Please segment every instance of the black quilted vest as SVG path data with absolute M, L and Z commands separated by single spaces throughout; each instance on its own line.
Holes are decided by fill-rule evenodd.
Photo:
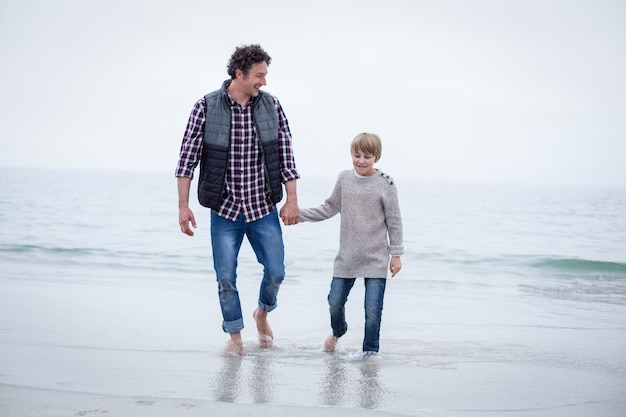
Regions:
M 232 80 L 226 80 L 223 84 L 221 89 L 208 94 L 204 97 L 206 104 L 206 118 L 204 129 L 203 149 L 200 164 L 200 174 L 198 186 L 198 198 L 201 205 L 216 210 L 220 208 L 223 198 L 230 145 L 231 117 L 227 89 Z M 265 182 L 271 201 L 276 205 L 282 198 L 282 182 L 280 170 L 279 121 L 277 112 L 272 97 L 267 93 L 260 92 L 258 96 L 253 99 L 252 112 L 264 164 Z

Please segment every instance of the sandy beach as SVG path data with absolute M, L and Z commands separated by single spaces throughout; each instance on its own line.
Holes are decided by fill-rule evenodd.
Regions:
M 27 388 L 0 384 L 0 412 L 3 417 L 49 417 L 90 416 L 151 417 L 169 417 L 176 416 L 203 417 L 217 415 L 235 417 L 247 417 L 251 415 L 269 415 L 277 417 L 298 416 L 304 417 L 327 416 L 358 417 L 356 416 L 391 417 L 401 415 L 380 411 L 327 407 L 285 406 L 266 404 L 231 404 L 220 402 L 179 398 L 127 397 Z
M 227 338 L 219 328 L 220 314 L 207 300 L 212 296 L 208 288 L 144 288 L 128 284 L 111 286 L 4 282 L 0 306 L 2 335 L 0 346 L 0 415 L 9 417 L 106 416 L 245 415 L 261 410 L 275 416 L 394 415 L 451 417 L 472 416 L 504 412 L 507 416 L 542 417 L 564 417 L 597 415 L 621 417 L 626 405 L 620 393 L 624 392 L 623 362 L 618 354 L 623 338 L 619 330 L 600 326 L 582 332 L 593 333 L 593 338 L 579 339 L 581 330 L 553 322 L 549 329 L 515 323 L 518 310 L 523 309 L 541 323 L 542 310 L 503 296 L 499 302 L 491 298 L 492 310 L 477 309 L 487 301 L 480 294 L 456 291 L 441 299 L 442 284 L 421 285 L 422 301 L 415 315 L 404 317 L 412 301 L 401 294 L 412 292 L 412 283 L 399 281 L 388 296 L 387 320 L 380 357 L 368 362 L 360 358 L 361 303 L 352 303 L 348 313 L 353 326 L 333 355 L 322 351 L 322 342 L 327 333 L 324 305 L 305 300 L 301 285 L 289 284 L 284 287 L 282 310 L 272 315 L 276 340 L 273 348 L 259 349 L 251 317 L 244 332 L 244 357 L 223 356 Z M 323 296 L 326 286 L 305 288 L 311 300 Z M 440 304 L 463 306 L 464 316 L 454 309 L 442 310 Z M 242 291 L 254 294 L 254 285 L 243 285 Z M 252 297 L 247 297 L 246 310 L 253 311 Z M 362 299 L 361 289 L 355 289 L 355 299 Z M 438 316 L 428 316 L 427 310 L 436 311 Z

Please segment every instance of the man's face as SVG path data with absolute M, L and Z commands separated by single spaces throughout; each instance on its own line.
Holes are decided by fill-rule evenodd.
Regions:
M 262 62 L 253 65 L 250 70 L 247 76 L 241 73 L 242 88 L 243 92 L 251 97 L 257 97 L 261 88 L 261 87 L 266 85 L 266 78 L 268 71 L 268 66 L 266 62 Z

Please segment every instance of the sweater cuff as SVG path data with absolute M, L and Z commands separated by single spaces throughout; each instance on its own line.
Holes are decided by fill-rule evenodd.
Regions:
M 404 254 L 404 249 L 402 245 L 398 245 L 400 246 L 389 246 L 388 251 L 389 255 L 392 256 L 400 256 Z

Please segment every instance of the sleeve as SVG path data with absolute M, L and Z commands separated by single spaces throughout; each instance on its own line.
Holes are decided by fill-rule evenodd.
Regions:
M 285 182 L 301 178 L 296 168 L 295 159 L 292 144 L 292 137 L 286 116 L 280 103 L 276 97 L 272 96 L 275 105 L 278 113 L 279 121 L 279 138 L 281 157 L 281 173 L 282 181 Z
M 176 177 L 186 177 L 193 178 L 193 173 L 200 160 L 202 149 L 204 130 L 206 107 L 204 97 L 195 103 L 190 115 L 181 145 L 178 162 L 175 174 Z
M 333 191 L 329 198 L 321 205 L 317 207 L 300 209 L 300 220 L 304 222 L 308 221 L 313 222 L 317 222 L 329 219 L 341 211 L 341 181 L 338 177 Z
M 396 185 L 391 184 L 388 191 L 384 197 L 383 200 L 385 219 L 387 226 L 389 241 L 388 251 L 391 256 L 398 256 L 404 254 L 403 239 L 403 232 L 402 221 Z

